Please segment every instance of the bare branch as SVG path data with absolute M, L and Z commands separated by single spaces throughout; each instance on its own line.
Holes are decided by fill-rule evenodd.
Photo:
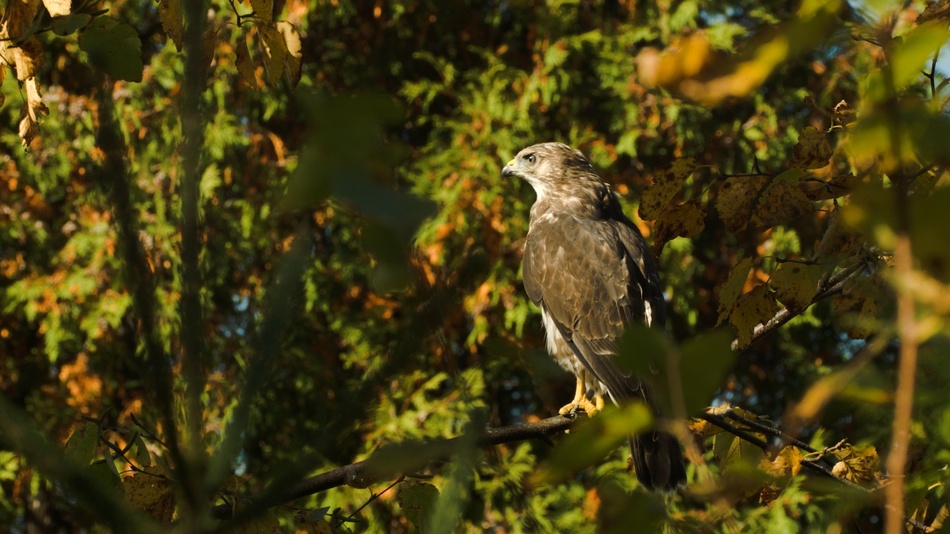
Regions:
M 367 461 L 361 461 L 334 469 L 305 479 L 284 492 L 276 499 L 268 499 L 268 503 L 260 502 L 253 498 L 248 499 L 248 509 L 254 508 L 258 509 L 279 504 L 345 485 L 363 487 L 374 482 L 366 469 Z M 536 439 L 549 443 L 549 437 L 563 432 L 571 427 L 577 418 L 558 415 L 535 422 L 487 429 L 476 441 L 479 447 Z M 216 505 L 212 510 L 212 516 L 221 519 L 234 516 L 234 506 L 230 503 Z M 461 438 L 431 441 L 430 444 L 443 443 L 448 451 L 451 445 L 458 442 Z
M 859 263 L 841 271 L 835 276 L 830 277 L 822 282 L 810 304 L 801 310 L 793 310 L 787 307 L 780 310 L 768 321 L 755 327 L 753 331 L 752 339 L 746 348 L 750 347 L 761 338 L 782 326 L 790 320 L 804 312 L 810 306 L 824 299 L 841 292 L 847 280 L 851 279 L 864 269 L 865 263 Z M 739 350 L 739 342 L 736 338 L 731 345 L 732 350 Z

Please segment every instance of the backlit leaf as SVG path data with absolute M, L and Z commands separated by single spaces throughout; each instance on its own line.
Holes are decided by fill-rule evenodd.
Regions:
M 719 319 L 717 324 L 721 324 L 731 313 L 737 301 L 748 278 L 749 273 L 752 267 L 752 258 L 743 258 L 740 262 L 733 266 L 719 291 L 718 300 L 719 300 L 718 309 Z
M 658 218 L 654 227 L 653 253 L 658 256 L 666 242 L 676 237 L 695 237 L 704 229 L 704 223 L 705 211 L 700 204 L 699 199 L 693 199 L 685 203 L 664 210 Z

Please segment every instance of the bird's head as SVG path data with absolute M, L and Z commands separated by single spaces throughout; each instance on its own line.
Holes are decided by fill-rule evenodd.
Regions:
M 573 188 L 584 183 L 599 184 L 603 183 L 597 176 L 588 160 L 581 152 L 561 143 L 549 142 L 530 146 L 522 150 L 502 169 L 503 177 L 515 176 L 525 179 L 534 189 L 539 199 L 546 198 L 549 194 Z

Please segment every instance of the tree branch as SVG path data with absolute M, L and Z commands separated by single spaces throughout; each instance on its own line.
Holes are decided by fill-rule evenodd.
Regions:
M 799 310 L 794 311 L 787 307 L 780 310 L 768 321 L 757 326 L 753 330 L 752 338 L 746 348 L 750 347 L 761 338 L 782 326 L 790 320 L 805 311 L 812 305 L 824 299 L 841 292 L 845 283 L 863 270 L 866 265 L 862 262 L 844 269 L 836 276 L 830 277 L 822 283 L 809 305 Z M 739 350 L 738 338 L 731 342 L 732 351 Z
M 367 471 L 367 461 L 360 461 L 325 472 L 305 479 L 285 491 L 281 491 L 279 498 L 267 499 L 267 503 L 255 498 L 247 499 L 248 508 L 264 508 L 318 493 L 326 490 L 345 485 L 365 487 L 375 482 L 373 474 Z M 481 447 L 505 443 L 537 439 L 547 442 L 549 437 L 563 432 L 571 427 L 577 418 L 560 415 L 534 422 L 487 429 L 475 442 Z M 235 506 L 230 502 L 215 506 L 212 510 L 213 517 L 220 519 L 234 517 Z M 429 441 L 427 445 L 444 445 L 446 450 L 452 450 L 452 446 L 458 443 L 462 438 Z

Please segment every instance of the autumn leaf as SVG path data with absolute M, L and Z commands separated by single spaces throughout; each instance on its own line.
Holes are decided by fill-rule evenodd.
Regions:
M 235 45 L 236 59 L 236 64 L 238 71 L 245 83 L 254 88 L 260 88 L 254 70 L 254 66 L 250 59 L 249 50 L 245 40 L 245 36 L 239 36 Z
M 125 494 L 125 499 L 132 508 L 144 512 L 151 517 L 163 523 L 171 521 L 174 511 L 174 494 L 172 481 L 164 476 L 164 470 L 158 466 L 148 466 L 130 476 L 123 479 L 122 484 Z
M 859 252 L 863 248 L 864 240 L 860 233 L 849 226 L 842 219 L 840 211 L 836 209 L 832 215 L 829 225 L 824 234 L 818 246 L 817 255 L 820 258 L 849 257 Z
M 719 302 L 718 309 L 719 317 L 717 325 L 721 324 L 731 314 L 736 302 L 739 297 L 748 277 L 749 272 L 752 267 L 752 258 L 744 258 L 731 269 L 719 292 Z
M 667 242 L 676 237 L 693 237 L 699 234 L 704 228 L 705 211 L 701 206 L 698 199 L 693 199 L 687 202 L 663 211 L 657 220 L 654 229 L 653 253 L 657 256 Z
M 274 5 L 274 0 L 250 0 L 250 3 L 253 10 L 253 14 L 261 20 L 262 22 L 267 23 L 271 22 L 273 18 Z
M 855 339 L 864 339 L 879 331 L 881 322 L 890 300 L 887 295 L 886 285 L 876 271 L 872 276 L 849 279 L 844 284 L 841 292 L 832 299 L 832 308 L 836 316 L 840 317 L 844 329 L 849 336 Z
M 439 491 L 433 484 L 419 482 L 402 487 L 397 496 L 397 501 L 405 516 L 416 528 L 420 532 L 426 532 L 431 512 L 435 503 L 439 496 Z
M 266 57 L 267 77 L 268 84 L 275 85 L 284 72 L 285 62 L 289 52 L 283 36 L 274 25 L 260 25 L 259 28 Z
M 802 310 L 810 305 L 817 291 L 819 282 L 825 270 L 820 265 L 804 264 L 793 262 L 784 262 L 778 267 L 769 280 L 769 284 L 775 291 L 776 299 L 790 309 L 795 310 Z
M 765 188 L 758 201 L 750 223 L 757 228 L 762 228 L 788 224 L 797 220 L 813 210 L 812 204 L 797 185 L 777 178 Z
M 287 53 L 284 59 L 284 72 L 291 87 L 296 87 L 299 82 L 301 75 L 301 68 L 302 52 L 301 37 L 296 27 L 292 24 L 286 21 L 278 21 L 275 26 L 282 36 L 284 40 Z
M 159 18 L 163 28 L 168 36 L 174 43 L 178 51 L 182 51 L 183 41 L 183 16 L 181 8 L 181 0 L 158 0 Z
M 669 168 L 658 171 L 654 174 L 653 184 L 644 191 L 640 202 L 639 211 L 640 217 L 646 220 L 655 220 L 681 188 L 686 180 L 699 166 L 693 158 L 681 158 L 674 161 Z
M 734 233 L 741 231 L 748 225 L 752 212 L 752 206 L 764 188 L 768 185 L 772 178 L 766 175 L 753 175 L 749 176 L 735 176 L 727 178 L 720 186 L 716 202 L 716 208 L 727 229 Z
M 768 285 L 760 285 L 740 298 L 730 316 L 730 322 L 737 332 L 738 347 L 743 348 L 748 346 L 752 339 L 754 328 L 758 325 L 767 321 L 772 318 L 778 308 L 775 298 L 768 289 Z
M 798 143 L 793 148 L 793 155 L 788 164 L 789 167 L 803 169 L 816 169 L 827 166 L 830 162 L 831 157 L 833 153 L 833 148 L 825 133 L 812 126 L 808 126 L 801 132 Z

